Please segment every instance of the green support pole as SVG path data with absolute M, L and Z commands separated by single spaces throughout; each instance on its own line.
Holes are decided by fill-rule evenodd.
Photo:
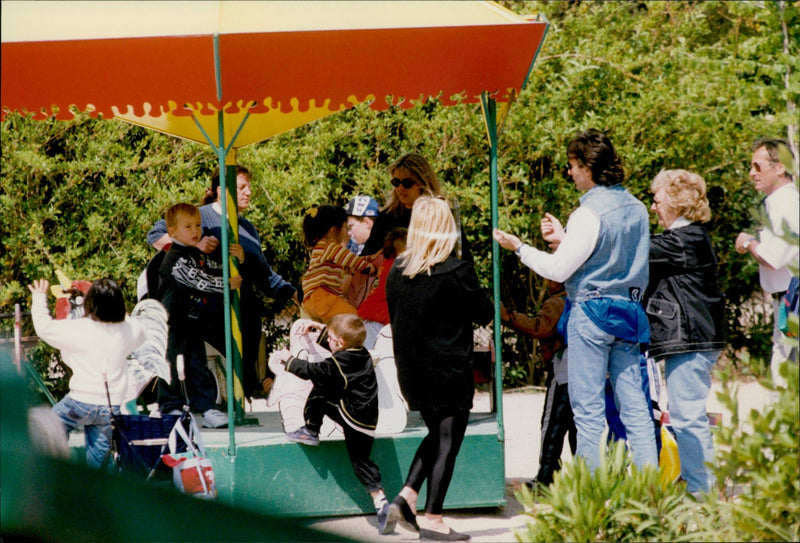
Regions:
M 494 407 L 497 414 L 498 434 L 498 440 L 504 441 L 503 405 L 502 400 L 503 389 L 502 356 L 502 343 L 500 309 L 500 255 L 498 242 L 492 240 L 492 264 L 493 296 L 495 312 L 493 323 L 495 354 Z M 481 96 L 483 109 L 490 146 L 491 213 L 491 220 L 492 230 L 498 227 L 498 173 L 497 162 L 498 158 L 497 131 L 497 103 L 483 92 Z
M 244 407 L 245 397 L 243 383 L 243 342 L 241 330 L 241 295 L 239 290 L 230 291 L 229 284 L 226 279 L 225 291 L 229 293 L 229 297 L 225 302 L 225 306 L 229 311 L 231 321 L 226 321 L 226 331 L 229 335 L 230 340 L 233 372 L 228 374 L 227 382 L 232 384 L 233 388 L 229 385 L 229 405 L 233 403 L 235 407 L 235 414 L 234 421 L 236 425 L 257 424 L 258 420 L 254 418 L 246 418 Z M 228 248 L 233 243 L 238 243 L 239 239 L 238 220 L 237 171 L 234 151 L 227 151 L 226 156 L 227 164 L 225 165 L 227 202 L 226 215 L 228 220 L 227 227 Z M 223 262 L 227 263 L 228 277 L 239 275 L 239 262 L 229 255 L 227 249 L 223 249 Z
M 225 189 L 220 191 L 221 217 L 221 247 L 223 274 L 223 295 L 226 380 L 227 389 L 229 426 L 229 444 L 228 453 L 230 457 L 234 457 L 236 453 L 234 426 L 235 414 L 234 387 L 234 366 L 231 328 L 230 283 L 230 266 L 227 256 L 229 252 L 229 231 L 227 207 L 229 196 L 227 188 L 227 169 L 225 165 L 226 159 L 224 145 L 224 126 L 222 110 L 218 114 L 219 145 L 215 146 L 219 166 L 220 186 Z

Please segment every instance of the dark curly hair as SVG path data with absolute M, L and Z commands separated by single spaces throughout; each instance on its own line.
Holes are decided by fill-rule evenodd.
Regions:
M 567 154 L 568 158 L 577 160 L 581 165 L 588 167 L 592 175 L 592 180 L 596 185 L 609 186 L 620 184 L 624 181 L 624 173 L 621 161 L 608 137 L 601 131 L 594 129 L 589 129 L 573 136 L 567 144 Z
M 347 213 L 344 208 L 330 205 L 322 205 L 308 209 L 305 214 L 302 225 L 305 245 L 309 248 L 313 248 L 327 233 L 333 227 L 340 228 L 345 227 L 347 220 Z

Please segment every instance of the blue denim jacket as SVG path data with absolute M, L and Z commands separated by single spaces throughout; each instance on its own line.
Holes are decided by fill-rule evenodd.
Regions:
M 574 303 L 597 297 L 605 297 L 626 300 L 640 301 L 648 283 L 649 241 L 649 227 L 647 211 L 644 205 L 619 185 L 609 187 L 597 186 L 581 197 L 581 205 L 594 213 L 600 221 L 600 231 L 595 249 L 587 260 L 565 283 L 568 297 Z
M 596 186 L 581 197 L 581 205 L 595 213 L 601 224 L 596 246 L 589 258 L 565 283 L 568 296 L 568 307 L 572 303 L 582 303 L 586 313 L 595 324 L 606 332 L 626 341 L 645 344 L 649 342 L 649 328 L 641 300 L 648 283 L 649 241 L 649 225 L 646 207 L 620 185 L 610 186 Z

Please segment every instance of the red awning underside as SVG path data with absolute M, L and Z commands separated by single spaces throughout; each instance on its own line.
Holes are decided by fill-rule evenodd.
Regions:
M 216 100 L 213 36 L 181 36 L 2 43 L 2 95 L 3 117 L 10 110 L 34 113 L 37 119 L 52 115 L 55 106 L 58 119 L 71 119 L 70 105 L 83 111 L 91 107 L 94 113 L 113 118 L 112 105 L 124 112 L 129 105 L 137 115 L 145 114 L 144 103 L 150 103 L 153 113 L 169 111 L 169 102 L 217 107 L 255 100 L 260 104 L 269 99 L 287 113 L 291 110 L 290 99 L 298 99 L 300 111 L 313 99 L 318 105 L 329 99 L 332 111 L 353 105 L 347 98 L 354 96 L 360 101 L 374 95 L 371 107 L 378 110 L 388 107 L 382 97 L 393 96 L 393 103 L 408 106 L 422 97 L 439 96 L 445 104 L 452 104 L 451 96 L 460 95 L 466 103 L 477 101 L 481 92 L 488 91 L 498 102 L 508 100 L 509 89 L 521 90 L 546 26 L 529 22 L 522 24 L 451 27 L 307 31 L 219 35 L 223 100 Z

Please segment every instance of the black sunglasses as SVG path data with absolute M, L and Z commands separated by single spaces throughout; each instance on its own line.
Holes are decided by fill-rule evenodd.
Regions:
M 410 178 L 399 179 L 397 178 L 392 178 L 391 181 L 392 186 L 396 188 L 401 184 L 406 189 L 410 189 L 418 183 L 414 179 Z

